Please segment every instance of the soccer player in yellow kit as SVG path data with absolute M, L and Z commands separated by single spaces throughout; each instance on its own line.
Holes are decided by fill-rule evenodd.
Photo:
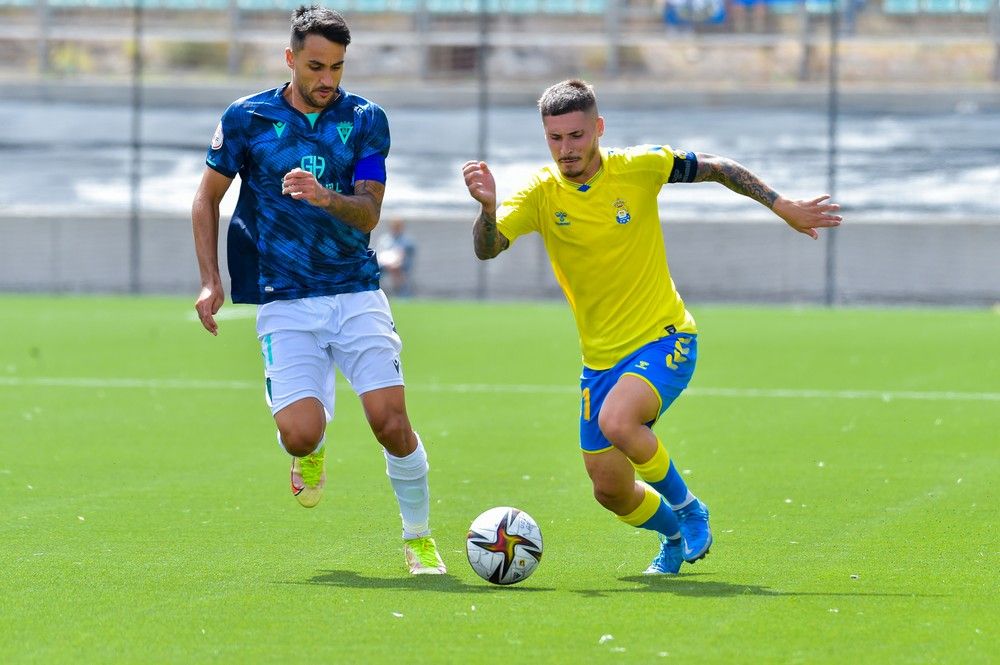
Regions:
M 839 207 L 824 196 L 809 200 L 791 200 L 779 195 L 746 168 L 730 159 L 653 144 L 606 150 L 598 145 L 606 124 L 598 112 L 593 87 L 574 78 L 549 87 L 538 102 L 549 150 L 555 163 L 538 171 L 526 187 L 497 207 L 495 180 L 486 162 L 468 161 L 462 169 L 470 195 L 482 206 L 473 231 L 477 258 L 492 259 L 527 232 L 540 233 L 557 279 L 574 314 L 582 348 L 580 442 L 596 500 L 628 524 L 658 532 L 661 545 L 646 574 L 677 574 L 684 560 L 692 564 L 706 555 L 712 543 L 708 507 L 690 492 L 652 426 L 689 383 L 697 358 L 697 327 L 670 277 L 656 199 L 664 183 L 715 181 L 766 206 L 798 232 L 817 238 L 817 229 L 840 225 Z

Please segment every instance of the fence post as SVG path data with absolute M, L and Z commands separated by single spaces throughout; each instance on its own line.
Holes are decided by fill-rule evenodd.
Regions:
M 486 161 L 488 153 L 489 113 L 489 20 L 487 0 L 478 0 L 478 40 L 477 57 L 478 107 L 477 158 L 481 161 Z M 476 297 L 480 299 L 486 299 L 488 288 L 487 262 L 480 259 L 477 272 Z
M 839 53 L 838 49 L 839 35 L 839 0 L 832 0 L 829 18 L 829 60 L 828 83 L 828 194 L 832 197 L 836 197 L 837 173 L 837 140 L 839 105 L 838 75 Z M 836 262 L 837 258 L 837 229 L 831 227 L 826 234 L 825 301 L 826 306 L 833 306 L 838 299 Z
M 994 81 L 1000 81 L 1000 0 L 995 0 L 991 6 L 989 16 L 990 30 L 992 37 L 994 49 L 994 59 L 992 75 Z
M 229 0 L 228 5 L 228 34 L 227 67 L 228 74 L 234 76 L 240 73 L 242 61 L 242 45 L 240 41 L 241 24 L 242 14 L 237 0 Z
M 37 67 L 38 73 L 43 76 L 49 74 L 51 69 L 51 64 L 49 51 L 50 47 L 50 37 L 51 11 L 47 0 L 36 0 L 36 16 L 38 24 L 38 41 L 36 46 L 37 60 L 38 60 Z
M 811 24 L 811 20 L 804 0 L 799 0 L 797 13 L 799 21 L 800 33 L 800 59 L 798 80 L 803 82 L 809 80 L 810 76 L 811 63 L 813 54 L 813 47 L 810 32 Z
M 605 27 L 607 39 L 606 75 L 610 77 L 618 76 L 620 69 L 621 15 L 620 17 L 621 5 L 621 0 L 610 0 L 605 18 Z
M 414 25 L 415 31 L 418 37 L 418 52 L 417 56 L 418 60 L 418 69 L 421 77 L 427 79 L 431 62 L 430 52 L 432 47 L 429 40 L 430 24 L 430 18 L 426 0 L 418 0 L 414 17 Z
M 142 109 L 143 103 L 142 94 L 143 58 L 142 48 L 143 44 L 143 0 L 134 0 L 133 19 L 133 46 L 131 95 L 131 150 L 130 173 L 130 213 L 128 233 L 129 247 L 129 292 L 139 293 L 141 289 L 140 271 L 141 239 L 142 151 Z

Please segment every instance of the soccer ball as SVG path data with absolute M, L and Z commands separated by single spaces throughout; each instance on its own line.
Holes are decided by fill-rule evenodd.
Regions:
M 470 565 L 479 576 L 493 584 L 506 585 L 517 583 L 529 577 L 537 567 L 542 555 L 543 544 L 541 531 L 532 517 L 519 509 L 508 507 L 495 507 L 484 512 L 472 522 L 467 538 L 467 552 Z

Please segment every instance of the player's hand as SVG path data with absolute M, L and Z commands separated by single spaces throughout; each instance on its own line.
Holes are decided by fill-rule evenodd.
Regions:
M 487 164 L 481 161 L 468 161 L 463 166 L 463 176 L 470 195 L 483 206 L 487 213 L 494 214 L 496 209 L 496 187 L 495 180 Z
M 327 205 L 329 200 L 329 190 L 320 184 L 312 173 L 296 167 L 284 176 L 282 182 L 282 195 L 288 195 L 297 200 L 303 200 L 315 206 L 323 207 Z
M 790 226 L 798 232 L 808 235 L 814 239 L 818 239 L 818 233 L 816 229 L 840 226 L 842 216 L 836 214 L 841 207 L 837 204 L 829 202 L 830 196 L 824 195 L 811 200 L 790 200 L 780 196 L 775 202 L 772 209 L 777 214 Z
M 205 284 L 202 288 L 198 298 L 195 304 L 195 309 L 204 328 L 213 335 L 218 336 L 218 326 L 214 318 L 214 316 L 220 309 L 224 302 L 225 295 L 221 284 Z

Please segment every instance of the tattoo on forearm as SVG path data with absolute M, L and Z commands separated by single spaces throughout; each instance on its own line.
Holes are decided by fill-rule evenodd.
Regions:
M 495 214 L 489 214 L 482 210 L 473 228 L 475 254 L 479 259 L 486 259 L 495 257 L 509 245 L 508 240 L 497 230 Z
M 368 232 L 376 225 L 380 217 L 382 198 L 384 191 L 384 186 L 376 181 L 356 181 L 353 196 L 344 195 L 331 190 L 327 192 L 328 200 L 324 207 L 327 211 L 352 227 Z
M 712 160 L 706 160 L 704 165 L 705 171 L 701 179 L 719 182 L 735 192 L 753 199 L 771 209 L 778 195 L 759 178 L 743 166 L 733 160 L 724 158 L 716 158 Z M 699 172 L 703 164 L 699 163 Z
M 371 200 L 376 220 L 380 216 L 382 199 L 377 190 L 377 187 L 370 181 L 359 181 L 355 189 L 355 194 L 364 196 Z

